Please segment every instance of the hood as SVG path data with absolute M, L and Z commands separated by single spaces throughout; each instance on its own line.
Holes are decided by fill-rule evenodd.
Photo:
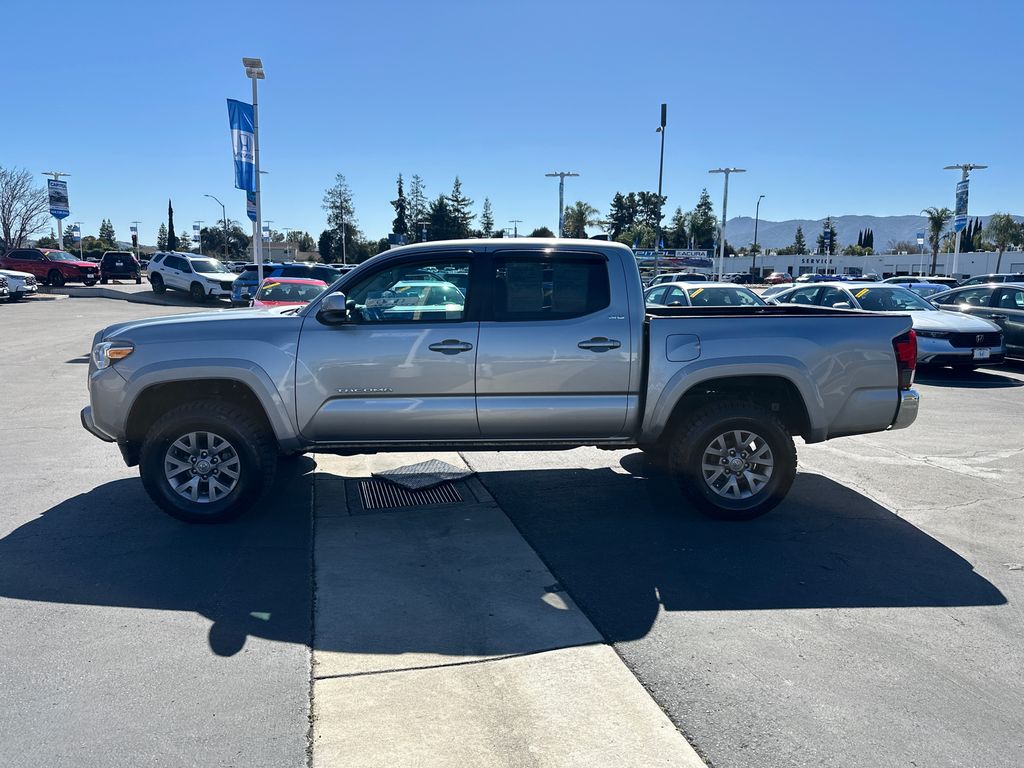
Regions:
M 238 277 L 233 273 L 204 273 L 200 272 L 196 275 L 208 280 L 218 282 L 229 282 L 233 281 Z
M 909 313 L 913 321 L 914 330 L 960 332 L 979 333 L 997 331 L 1001 330 L 999 326 L 988 320 L 968 314 L 951 311 L 940 310 L 936 311 L 921 311 Z
M 82 269 L 88 269 L 99 270 L 99 264 L 85 261 L 74 261 L 53 262 L 76 267 Z
M 302 318 L 282 311 L 291 308 L 285 307 L 278 309 L 240 308 L 155 317 L 110 325 L 103 330 L 97 339 L 125 338 L 130 339 L 139 334 L 145 335 L 156 334 L 168 340 L 199 339 L 210 332 L 221 336 L 232 333 L 231 324 L 238 326 L 237 332 L 239 337 L 245 333 L 246 327 L 253 323 L 270 321 L 301 323 Z
M 13 270 L 4 269 L 0 269 L 0 275 L 7 277 L 19 278 L 23 279 L 33 277 L 31 273 Z

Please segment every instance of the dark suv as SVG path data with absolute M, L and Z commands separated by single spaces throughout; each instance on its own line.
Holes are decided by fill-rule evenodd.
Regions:
M 55 249 L 21 248 L 8 251 L 0 260 L 0 268 L 28 272 L 45 284 L 55 286 L 62 286 L 67 282 L 81 282 L 88 286 L 95 285 L 99 277 L 96 263 L 83 261 L 69 253 Z
M 298 262 L 288 263 L 267 263 L 263 265 L 264 277 L 297 277 L 310 279 L 321 280 L 329 285 L 339 278 L 345 272 L 333 265 L 317 264 Z M 232 285 L 231 302 L 232 306 L 248 306 L 251 298 L 255 296 L 258 286 L 258 273 L 256 264 L 247 264 Z
M 101 258 L 99 268 L 101 284 L 107 284 L 109 280 L 118 278 L 133 279 L 138 285 L 142 282 L 140 265 L 131 252 L 127 251 L 106 251 Z

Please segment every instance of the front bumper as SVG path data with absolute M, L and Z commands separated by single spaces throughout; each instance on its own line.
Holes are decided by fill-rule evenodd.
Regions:
M 918 414 L 920 399 L 919 393 L 915 389 L 900 390 L 900 402 L 895 419 L 888 429 L 893 430 L 903 429 L 909 427 L 916 419 Z
M 93 418 L 92 410 L 91 406 L 87 406 L 80 411 L 80 417 L 83 428 L 98 438 L 105 442 L 115 442 L 115 438 L 105 433 L 97 427 Z
M 948 339 L 922 337 L 918 335 L 918 364 L 937 365 L 950 365 L 974 363 L 978 365 L 991 365 L 1003 362 L 1005 351 L 1004 343 L 997 346 L 983 346 L 979 345 L 978 349 L 988 349 L 988 357 L 982 358 L 975 358 L 975 347 L 954 347 Z

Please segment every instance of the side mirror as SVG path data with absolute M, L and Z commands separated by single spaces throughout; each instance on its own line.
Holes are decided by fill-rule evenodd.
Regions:
M 853 308 L 851 303 L 846 301 L 840 301 L 842 302 L 837 302 L 832 305 L 832 308 L 841 309 L 851 309 Z
M 326 296 L 320 306 L 317 316 L 320 321 L 326 324 L 335 324 L 345 322 L 350 317 L 348 300 L 344 293 L 337 292 Z

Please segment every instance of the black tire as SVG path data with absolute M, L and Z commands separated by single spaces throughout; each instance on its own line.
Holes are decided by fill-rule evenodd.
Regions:
M 96 284 L 96 280 L 86 280 L 85 282 L 84 280 L 84 285 L 90 287 L 94 286 Z
M 153 293 L 156 294 L 162 294 L 166 291 L 166 287 L 160 273 L 154 273 L 149 277 Z
M 64 276 L 59 270 L 53 269 L 47 274 L 47 283 L 52 286 L 57 287 L 62 287 L 65 282 Z
M 190 287 L 190 295 L 193 301 L 197 303 L 205 303 L 207 298 L 205 291 L 202 285 L 197 282 L 193 282 Z
M 142 443 L 140 457 L 140 476 L 150 498 L 167 514 L 187 523 L 223 523 L 238 517 L 259 500 L 272 486 L 277 464 L 277 445 L 261 421 L 248 411 L 221 400 L 202 400 L 179 406 L 165 414 L 150 427 Z M 167 453 L 176 440 L 192 432 L 212 432 L 228 441 L 238 456 L 238 481 L 230 492 L 220 500 L 202 502 L 186 499 L 172 488 L 164 470 Z
M 10 303 L 14 303 L 20 300 L 22 296 L 21 291 L 16 293 L 9 293 L 8 300 Z
M 100 282 L 103 286 L 104 285 L 108 284 L 108 279 L 106 278 L 101 278 Z
M 670 440 L 669 455 L 670 466 L 684 492 L 697 508 L 705 514 L 716 519 L 734 521 L 753 519 L 770 511 L 786 496 L 794 480 L 797 467 L 797 458 L 793 439 L 777 415 L 755 403 L 739 400 L 726 400 L 707 405 L 695 411 L 676 429 Z M 767 444 L 773 463 L 767 482 L 747 498 L 728 498 L 714 488 L 704 475 L 703 466 L 705 451 L 711 448 L 717 437 L 735 431 L 752 432 Z M 736 479 L 738 489 L 750 492 L 748 481 Z M 729 482 L 728 477 L 718 476 L 717 483 Z M 750 467 L 753 471 L 758 465 L 751 461 Z M 762 466 L 758 474 L 763 475 L 766 469 Z
M 135 283 L 137 284 L 141 284 L 142 280 L 141 275 L 137 275 L 135 278 Z

